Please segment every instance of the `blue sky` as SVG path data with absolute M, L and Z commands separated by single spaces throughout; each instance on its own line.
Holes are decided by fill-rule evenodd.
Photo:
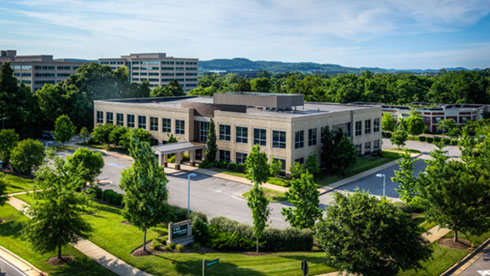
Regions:
M 490 68 L 490 0 L 484 0 L 323 0 L 248 0 L 244 1 L 226 0 L 217 1 L 209 0 L 185 1 L 149 0 L 145 1 L 125 0 L 1 0 L 0 5 L 0 49 L 17 49 L 19 54 L 53 54 L 57 59 L 66 57 L 94 59 L 101 57 L 116 57 L 130 53 L 147 52 L 166 52 L 169 56 L 184 57 L 196 57 L 202 60 L 217 58 L 245 57 L 254 60 L 307 61 L 357 67 L 362 66 L 403 69 L 418 68 L 423 69 L 449 67 Z

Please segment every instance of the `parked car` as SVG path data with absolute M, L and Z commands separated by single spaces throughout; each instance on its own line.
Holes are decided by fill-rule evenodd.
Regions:
M 50 131 L 42 131 L 41 135 L 43 139 L 50 140 L 54 140 L 54 136 L 52 132 Z

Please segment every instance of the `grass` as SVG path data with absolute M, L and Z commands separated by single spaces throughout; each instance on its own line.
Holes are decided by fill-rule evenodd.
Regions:
M 155 275 L 201 275 L 202 260 L 219 258 L 221 263 L 208 269 L 210 275 L 301 275 L 301 260 L 308 260 L 311 274 L 320 274 L 335 271 L 335 269 L 325 266 L 324 252 L 295 252 L 273 253 L 260 256 L 252 256 L 236 253 L 165 253 L 161 255 L 141 257 L 134 257 L 129 254 L 143 244 L 143 232 L 132 225 L 121 224 L 125 220 L 120 214 L 120 209 L 100 203 L 94 202 L 95 213 L 85 216 L 95 230 L 89 240 L 132 265 Z M 167 228 L 162 225 L 148 231 L 148 241 L 158 236 L 167 234 Z M 27 202 L 33 202 L 29 195 L 15 196 Z
M 421 151 L 414 149 L 405 148 L 401 147 L 394 147 L 396 148 L 391 148 L 390 151 L 395 151 L 405 153 L 405 151 L 408 151 L 410 153 L 421 153 Z
M 15 254 L 26 260 L 39 269 L 51 275 L 57 276 L 82 275 L 117 275 L 106 269 L 87 257 L 71 246 L 65 246 L 62 251 L 62 255 L 70 255 L 75 257 L 74 261 L 69 264 L 58 266 L 50 266 L 45 261 L 51 257 L 56 256 L 56 252 L 51 252 L 42 254 L 34 251 L 28 242 L 21 239 L 20 234 L 24 224 L 29 219 L 18 211 L 6 203 L 3 207 L 0 207 L 0 218 L 7 220 L 0 225 L 0 245 L 6 248 Z
M 8 173 L 6 173 L 1 176 L 0 177 L 1 180 L 6 183 L 7 187 L 6 191 L 8 194 L 11 193 L 21 192 L 25 191 L 29 191 L 34 189 L 34 183 L 33 179 L 25 178 Z
M 108 151 L 117 152 L 123 154 L 128 154 L 128 151 L 123 149 L 119 147 L 115 147 L 111 145 L 107 144 L 91 144 L 87 142 L 83 142 L 81 143 L 77 143 L 77 145 L 78 145 L 95 148 L 96 149 L 106 150 Z
M 276 177 L 278 178 L 273 177 L 269 177 L 267 181 L 267 183 L 285 187 L 289 187 L 289 180 L 282 178 Z M 219 168 L 213 168 L 212 170 L 225 174 L 243 178 L 247 178 L 246 177 L 245 173 L 237 172 Z
M 57 151 L 74 151 L 78 148 L 76 147 L 64 145 L 58 145 L 54 147 L 56 150 Z
M 287 197 L 286 197 L 284 192 L 282 192 L 274 190 L 268 188 L 262 187 L 264 191 L 266 198 L 270 200 L 271 201 L 287 201 Z M 241 195 L 246 198 L 247 198 L 249 194 L 249 192 L 246 192 Z

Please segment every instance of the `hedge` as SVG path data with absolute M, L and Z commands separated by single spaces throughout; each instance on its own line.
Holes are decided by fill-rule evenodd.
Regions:
M 198 168 L 209 168 L 213 167 L 217 168 L 226 169 L 237 172 L 244 173 L 246 169 L 246 168 L 245 164 L 239 164 L 231 162 L 221 161 L 217 161 L 209 162 L 208 160 L 204 160 L 199 164 Z
M 222 217 L 216 217 L 210 220 L 210 224 L 211 244 L 221 247 L 221 249 L 240 251 L 245 251 L 254 249 L 255 243 L 255 239 L 252 235 L 253 231 L 251 226 L 239 223 L 239 222 Z M 264 229 L 263 237 L 259 244 L 260 248 L 264 251 L 310 251 L 313 245 L 313 231 L 309 230 L 300 230 L 293 228 L 289 228 L 284 230 L 280 230 L 271 228 Z
M 426 141 L 426 137 L 424 136 L 420 136 L 419 139 L 419 141 L 424 142 Z

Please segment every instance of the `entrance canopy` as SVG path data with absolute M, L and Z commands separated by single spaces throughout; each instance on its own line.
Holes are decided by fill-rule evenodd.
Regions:
M 186 151 L 192 151 L 206 148 L 206 144 L 202 143 L 194 142 L 176 142 L 178 143 L 160 144 L 162 145 L 153 146 L 152 149 L 158 154 L 171 154 L 178 153 Z

